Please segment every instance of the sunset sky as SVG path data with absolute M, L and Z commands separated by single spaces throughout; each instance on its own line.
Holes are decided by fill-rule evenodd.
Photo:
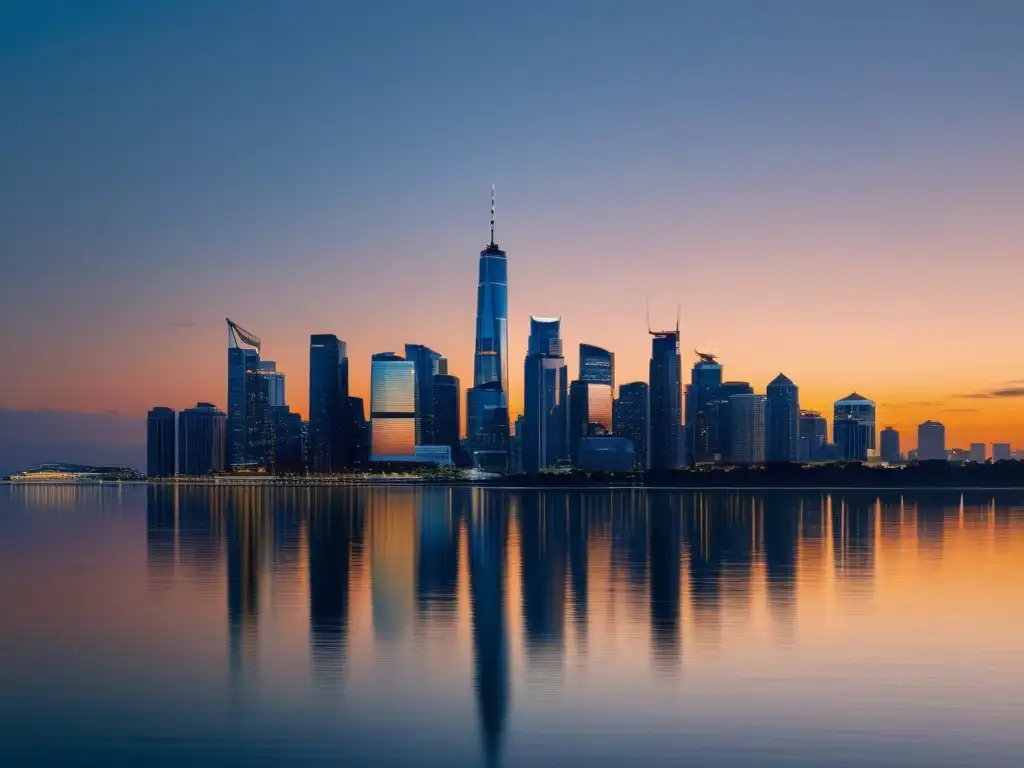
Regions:
M 695 348 L 720 354 L 727 378 L 749 380 L 759 392 L 781 370 L 801 387 L 801 406 L 831 413 L 831 402 L 855 390 L 879 402 L 879 425 L 894 424 L 913 448 L 919 421 L 946 422 L 948 445 L 1024 439 L 1024 5 L 1016 2 L 529 2 L 510 7 L 477 2 L 196 1 L 154 2 L 15 0 L 0 4 L 0 357 L 0 409 L 143 413 L 154 405 L 226 404 L 226 315 L 256 334 L 287 377 L 288 402 L 306 413 L 309 334 L 334 333 L 348 342 L 353 393 L 367 398 L 370 354 L 422 342 L 446 355 L 464 387 L 471 382 L 477 259 L 487 241 L 490 186 L 497 186 L 497 241 L 509 254 L 511 406 L 520 409 L 529 314 L 560 315 L 572 378 L 581 341 L 615 351 L 618 383 L 646 378 L 650 351 L 643 306 L 650 295 L 653 324 L 671 326 L 679 303 L 686 368 Z

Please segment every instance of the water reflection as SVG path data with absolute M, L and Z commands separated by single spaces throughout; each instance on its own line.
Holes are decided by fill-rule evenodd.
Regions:
M 289 668 L 287 687 L 299 685 L 296 669 L 305 669 L 311 689 L 328 696 L 358 687 L 364 702 L 394 694 L 375 716 L 403 707 L 409 689 L 395 690 L 375 665 L 414 664 L 422 701 L 436 702 L 441 711 L 458 686 L 475 704 L 475 750 L 490 764 L 504 763 L 517 730 L 509 725 L 519 707 L 573 697 L 587 679 L 607 673 L 615 681 L 593 708 L 622 709 L 611 694 L 641 666 L 667 682 L 709 673 L 700 666 L 727 647 L 743 643 L 763 656 L 830 635 L 824 616 L 888 612 L 894 623 L 917 599 L 899 591 L 908 573 L 981 568 L 998 553 L 1024 553 L 1024 506 L 986 494 L 756 493 L 503 491 L 463 488 L 338 488 L 280 489 L 153 486 L 145 489 L 145 587 L 156 600 L 180 600 L 185 614 L 202 600 L 218 605 L 216 627 L 201 616 L 180 631 L 219 641 L 231 702 L 251 702 L 273 697 L 265 683 L 285 657 L 302 660 Z M 26 514 L 39 515 L 52 503 L 59 509 L 75 509 L 68 495 L 19 488 L 8 497 Z M 992 585 L 1019 583 L 1005 570 L 992 573 Z M 843 660 L 801 657 L 806 665 Z

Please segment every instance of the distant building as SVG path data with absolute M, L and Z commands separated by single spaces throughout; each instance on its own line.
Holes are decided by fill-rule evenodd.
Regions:
M 581 438 L 588 436 L 611 435 L 613 430 L 613 403 L 612 388 L 610 384 L 578 380 L 571 383 L 569 391 L 569 424 L 568 445 L 570 457 L 575 464 L 578 457 L 578 448 Z
M 439 373 L 433 377 L 433 395 L 434 401 L 431 415 L 433 444 L 449 446 L 452 459 L 456 464 L 460 463 L 461 441 L 460 443 L 461 420 L 460 407 L 461 400 L 460 391 L 460 381 L 458 377 L 445 373 Z
M 436 441 L 436 429 L 433 416 L 434 396 L 434 376 L 447 373 L 447 360 L 444 356 L 424 345 L 414 344 L 405 344 L 405 359 L 413 363 L 416 371 L 417 403 L 417 420 L 418 426 L 417 445 L 433 445 Z
M 178 474 L 187 477 L 209 475 L 224 471 L 225 461 L 227 422 L 226 415 L 210 403 L 199 402 L 195 407 L 183 410 L 178 417 Z
M 272 408 L 286 406 L 285 389 L 285 378 L 284 374 L 277 371 L 275 361 L 260 360 L 260 370 L 266 380 L 267 384 L 269 406 Z
M 153 478 L 170 477 L 175 474 L 176 433 L 175 410 L 165 407 L 155 407 L 147 414 L 147 476 Z
M 820 413 L 813 411 L 801 411 L 799 419 L 799 432 L 798 461 L 805 462 L 823 461 L 821 454 L 823 447 L 828 444 L 828 436 L 827 421 Z
M 299 474 L 305 471 L 303 423 L 300 414 L 292 412 L 287 405 L 271 407 L 271 415 L 273 438 L 273 449 L 271 461 L 272 471 L 276 474 Z
M 721 398 L 720 390 L 722 386 L 723 368 L 714 355 L 697 352 L 698 359 L 691 369 L 691 382 L 686 386 L 684 395 L 687 448 L 687 458 L 697 464 L 714 460 L 714 449 L 706 420 L 705 407 L 708 403 Z
M 560 318 L 546 318 L 530 317 L 531 327 L 525 364 L 524 411 L 524 433 L 522 443 L 524 472 L 536 472 L 546 467 L 553 466 L 568 455 L 567 434 L 568 381 L 566 364 L 563 356 L 560 335 Z
M 250 418 L 250 394 L 254 398 L 259 394 L 247 392 L 252 378 L 251 374 L 260 370 L 260 339 L 227 318 L 228 337 L 227 464 L 233 466 L 240 466 L 253 463 L 253 453 L 250 443 L 250 435 L 257 431 Z
M 733 395 L 754 395 L 753 389 L 748 382 L 736 381 L 726 381 L 718 389 L 714 399 L 703 404 L 701 414 L 706 431 L 707 449 L 711 458 L 716 462 L 729 463 L 733 462 L 732 439 L 732 427 L 730 399 Z
M 1024 450 L 1020 449 L 1016 449 L 1018 450 L 1014 450 L 1012 455 L 1014 460 L 1019 461 L 1024 461 Z
M 765 460 L 770 463 L 797 462 L 799 454 L 799 423 L 800 413 L 798 388 L 790 379 L 780 373 L 766 388 Z
M 946 460 L 950 462 L 961 463 L 966 463 L 970 461 L 970 454 L 969 450 L 957 448 L 947 449 L 946 454 Z
M 435 464 L 441 466 L 451 466 L 453 462 L 451 447 L 447 445 L 417 445 L 414 449 L 412 460 L 419 463 L 426 463 Z
M 309 387 L 309 447 L 311 470 L 320 473 L 334 473 L 342 471 L 349 462 L 347 454 L 348 440 L 346 433 L 350 420 L 347 411 L 349 402 L 347 345 L 334 334 L 312 334 L 310 338 Z
M 607 384 L 614 389 L 615 383 L 615 354 L 598 346 L 580 343 L 579 348 L 579 380 L 597 384 Z
M 900 463 L 902 459 L 900 448 L 900 435 L 898 431 L 891 427 L 887 427 L 881 431 L 880 440 L 880 451 L 882 461 L 887 463 L 894 464 Z
M 647 450 L 649 466 L 654 471 L 674 470 L 682 466 L 686 435 L 682 427 L 683 414 L 681 377 L 680 334 L 678 320 L 675 330 L 661 331 L 649 331 L 652 337 L 652 353 L 649 369 L 649 425 Z
M 840 460 L 850 462 L 863 462 L 867 460 L 873 423 L 862 420 L 851 414 L 847 414 L 836 419 L 833 423 L 833 440 L 837 447 Z
M 740 394 L 729 397 L 729 404 L 732 434 L 731 439 L 732 463 L 739 465 L 750 465 L 763 464 L 765 460 L 765 424 L 766 396 L 751 394 Z
M 1011 450 L 1011 445 L 1007 443 L 993 443 L 992 448 L 992 458 L 993 462 L 1013 460 L 1013 454 Z
M 918 426 L 918 461 L 945 461 L 947 457 L 945 442 L 945 428 L 943 424 L 933 421 L 927 421 Z
M 347 425 L 345 437 L 346 455 L 349 465 L 362 465 L 369 461 L 369 446 L 370 440 L 369 427 L 365 414 L 365 408 L 363 399 L 359 397 L 349 396 L 348 401 Z
M 969 461 L 976 463 L 984 463 L 986 460 L 986 444 L 982 443 L 971 443 L 969 450 Z
M 371 416 L 370 420 L 371 436 L 370 442 L 371 454 L 370 459 L 375 462 L 412 461 L 415 453 L 417 427 L 417 398 L 415 364 L 391 352 L 373 354 L 371 364 Z
M 501 389 L 501 382 L 493 381 L 473 387 L 467 391 L 467 427 L 466 450 L 473 467 L 489 471 L 506 471 L 509 459 L 509 425 L 507 403 L 507 393 Z
M 865 425 L 868 452 L 875 450 L 876 444 L 876 406 L 874 402 L 854 392 L 842 399 L 835 402 L 833 424 L 849 419 L 855 420 Z M 834 437 L 834 441 L 838 444 L 840 441 Z
M 579 444 L 577 465 L 581 469 L 588 472 L 629 472 L 635 468 L 637 461 L 636 453 L 632 444 L 627 438 L 606 435 L 581 437 Z
M 634 447 L 638 466 L 642 471 L 648 468 L 647 446 L 648 440 L 648 385 L 644 382 L 634 382 L 621 385 L 619 389 L 619 396 L 614 405 L 613 424 L 613 433 L 617 436 L 628 438 Z

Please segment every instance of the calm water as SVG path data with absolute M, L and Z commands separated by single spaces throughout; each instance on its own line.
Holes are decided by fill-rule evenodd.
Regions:
M 1024 761 L 1024 495 L 972 493 L 541 492 L 427 488 L 307 489 L 140 488 L 0 487 L 0 765 L 437 765 L 881 765 L 1018 766 Z

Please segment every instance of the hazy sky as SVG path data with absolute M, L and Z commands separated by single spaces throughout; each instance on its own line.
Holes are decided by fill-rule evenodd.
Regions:
M 367 395 L 370 354 L 423 342 L 447 355 L 464 385 L 471 380 L 477 258 L 486 241 L 490 185 L 498 189 L 497 241 L 509 254 L 512 405 L 519 408 L 529 314 L 560 315 L 573 377 L 581 340 L 614 350 L 619 383 L 647 378 L 646 295 L 657 325 L 671 324 L 681 303 L 683 346 L 720 353 L 728 377 L 764 387 L 781 369 L 801 387 L 802 406 L 822 409 L 854 389 L 880 402 L 879 421 L 897 425 L 912 446 L 916 423 L 932 417 L 949 425 L 949 444 L 1006 439 L 1024 444 L 1024 372 L 1021 293 L 1024 281 L 1024 4 L 1017 2 L 523 2 L 253 2 L 0 0 L 0 360 L 0 407 L 143 414 L 152 404 L 226 403 L 225 315 L 254 332 L 288 377 L 288 400 L 306 412 L 309 333 L 335 332 L 349 343 L 354 393 Z

